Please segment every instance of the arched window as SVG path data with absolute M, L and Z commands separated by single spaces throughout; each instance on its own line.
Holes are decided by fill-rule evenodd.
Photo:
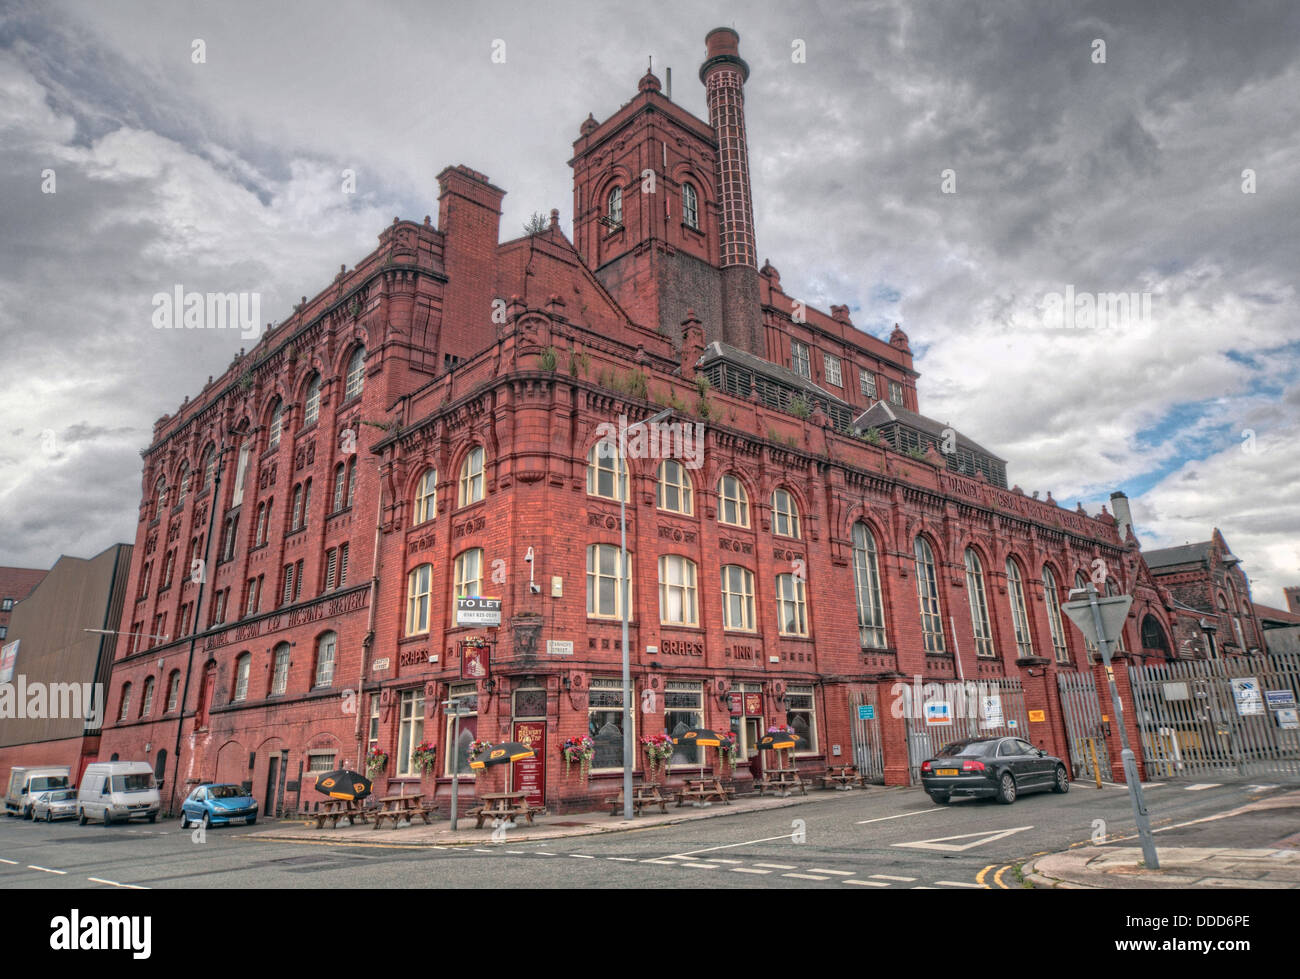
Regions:
M 345 381 L 344 400 L 348 401 L 362 394 L 364 386 L 366 351 L 364 347 L 357 347 L 350 357 L 346 371 Z
M 696 565 L 690 559 L 677 555 L 663 555 L 659 559 L 660 624 L 679 625 L 698 625 Z
M 203 476 L 202 491 L 208 491 L 212 485 L 215 473 L 216 462 L 215 449 L 210 445 L 205 452 L 203 457 L 202 466 Z
M 166 707 L 166 712 L 170 713 L 176 711 L 179 705 L 179 700 L 181 677 L 181 672 L 178 670 L 173 670 L 169 676 L 168 697 Z
M 415 635 L 429 632 L 429 607 L 431 588 L 431 565 L 426 563 L 418 566 L 408 574 L 408 601 L 406 631 L 406 635 Z
M 164 747 L 157 752 L 154 770 L 154 778 L 161 784 L 165 774 L 166 767 L 166 763 L 168 755 L 167 751 Z
M 623 220 L 622 195 L 622 190 L 620 186 L 615 186 L 610 190 L 607 200 L 607 216 L 609 221 L 615 225 L 621 225 Z
M 303 427 L 313 425 L 318 421 L 320 404 L 321 378 L 320 373 L 314 373 L 306 390 Z
M 480 446 L 475 446 L 468 453 L 462 465 L 459 483 L 458 506 L 463 507 L 484 499 L 484 449 Z
M 724 565 L 721 570 L 721 580 L 723 604 L 723 629 L 746 631 L 755 631 L 756 625 L 754 598 L 754 575 L 749 569 L 734 565 Z
M 282 642 L 275 647 L 273 654 L 273 664 L 272 679 L 270 691 L 272 695 L 283 695 L 287 688 L 287 682 L 290 663 L 290 645 L 286 642 Z
M 773 520 L 773 532 L 777 535 L 795 538 L 800 538 L 799 515 L 797 504 L 792 495 L 786 489 L 776 489 L 773 494 L 772 500 Z
M 437 514 L 436 492 L 437 476 L 437 470 L 431 468 L 425 470 L 421 476 L 416 488 L 414 504 L 414 524 L 420 524 L 435 518 Z
M 119 711 L 119 721 L 126 721 L 128 717 L 130 704 L 131 692 L 131 684 L 128 682 L 123 685 L 121 693 L 121 699 Z
M 1147 614 L 1143 620 L 1141 628 L 1142 645 L 1144 649 L 1157 650 L 1163 653 L 1166 659 L 1173 659 L 1169 643 L 1164 630 L 1157 619 L 1152 614 Z
M 624 460 L 619 457 L 617 446 L 612 442 L 605 440 L 593 445 L 588 456 L 587 479 L 587 494 L 614 500 L 626 500 L 627 472 Z
M 303 513 L 304 487 L 301 483 L 294 486 L 290 525 L 290 530 L 295 531 L 301 528 L 302 524 Z
M 139 717 L 143 718 L 148 717 L 151 713 L 155 682 L 153 677 L 151 676 L 145 679 Z
M 677 460 L 663 460 L 658 468 L 657 489 L 657 508 L 667 511 L 688 515 L 693 515 L 693 484 L 686 468 Z
M 1019 566 L 1014 560 L 1009 558 L 1006 564 L 1006 571 L 1008 582 L 1008 596 L 1011 608 L 1016 641 L 1018 659 L 1034 656 L 1032 640 L 1024 594 L 1022 577 Z
M 699 230 L 698 197 L 695 188 L 689 183 L 684 183 L 682 189 L 682 205 L 683 221 L 689 228 Z
M 453 598 L 477 596 L 481 594 L 482 578 L 483 550 L 478 547 L 461 553 L 456 557 L 454 565 L 454 585 Z M 456 604 L 453 600 L 453 617 Z
M 623 575 L 618 574 L 621 552 L 619 547 L 608 544 L 593 544 L 587 548 L 587 616 L 598 618 L 622 618 L 623 587 L 627 589 L 628 596 L 629 618 L 631 615 L 631 585 L 629 569 L 624 569 Z M 628 565 L 632 564 L 632 555 L 628 553 Z
M 163 513 L 166 504 L 167 490 L 165 478 L 161 477 L 156 481 L 154 494 L 155 498 L 155 504 L 153 518 L 156 519 Z
M 236 658 L 234 691 L 232 698 L 233 702 L 244 701 L 247 697 L 251 663 L 251 653 L 243 652 Z
M 876 540 L 868 527 L 864 522 L 856 522 L 852 529 L 853 549 L 853 562 L 860 642 L 863 647 L 882 648 L 886 646 L 885 624 Z
M 808 632 L 805 585 L 803 578 L 794 574 L 781 574 L 776 577 L 776 586 L 779 632 L 784 635 L 806 636 Z
M 987 600 L 982 563 L 976 551 L 968 547 L 965 551 L 964 559 L 968 600 L 970 604 L 974 637 L 977 656 L 984 657 L 993 657 L 995 653 L 987 607 Z
M 317 645 L 313 687 L 318 688 L 331 686 L 335 670 L 336 632 L 325 632 L 318 640 Z
M 357 459 L 355 454 L 348 460 L 348 467 L 346 497 L 346 507 L 350 508 L 353 504 L 356 486 Z
M 191 473 L 188 464 L 182 464 L 179 479 L 179 488 L 177 501 L 177 505 L 183 504 L 187 498 L 191 477 Z
M 719 503 L 718 510 L 720 523 L 743 527 L 749 527 L 748 497 L 744 486 L 736 476 L 728 474 L 721 477 L 718 486 Z
M 284 403 L 277 398 L 271 417 L 268 444 L 268 449 L 273 449 L 278 447 L 280 443 L 284 418 Z
M 924 649 L 928 652 L 945 652 L 945 645 L 942 626 L 942 616 L 935 561 L 929 542 L 919 535 L 914 542 L 914 552 L 916 564 L 916 585 L 919 603 Z
M 1044 597 L 1056 660 L 1061 663 L 1068 663 L 1069 655 L 1061 614 L 1058 587 L 1050 566 L 1043 565 Z
M 268 505 L 266 501 L 258 504 L 256 532 L 255 537 L 255 546 L 260 546 L 266 542 L 266 533 L 267 513 Z

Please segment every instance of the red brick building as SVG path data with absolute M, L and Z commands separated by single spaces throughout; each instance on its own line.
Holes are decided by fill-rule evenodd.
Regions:
M 16 604 L 28 596 L 47 574 L 47 570 L 10 567 L 0 567 L 0 641 L 6 640 L 10 628 L 12 612 Z
M 733 30 L 711 31 L 700 75 L 708 96 L 708 122 L 672 102 L 648 73 L 632 99 L 602 123 L 588 116 L 574 145 L 574 241 L 550 227 L 500 243 L 501 189 L 463 165 L 441 171 L 437 223 L 394 220 L 373 252 L 309 300 L 157 427 L 144 461 L 140 522 L 123 631 L 177 637 L 119 643 L 103 753 L 166 758 L 168 788 L 207 779 L 251 782 L 269 812 L 311 785 L 311 774 L 380 750 L 388 757 L 378 788 L 449 796 L 451 771 L 472 740 L 530 739 L 543 763 L 516 776 L 558 810 L 615 792 L 622 768 L 621 597 L 629 586 L 635 736 L 700 726 L 736 731 L 744 757 L 769 725 L 791 725 L 807 742 L 795 762 L 812 772 L 855 759 L 887 783 L 907 783 L 925 722 L 896 716 L 902 682 L 983 682 L 997 703 L 979 706 L 979 729 L 1015 733 L 1068 757 L 1056 674 L 1095 669 L 1059 605 L 1088 576 L 1136 597 L 1122 655 L 1166 655 L 1142 624 L 1151 619 L 1168 637 L 1174 620 L 1131 535 L 1105 510 L 1094 516 L 1006 486 L 1005 460 L 922 414 L 907 334 L 896 327 L 887 343 L 853 327 L 846 305 L 822 313 L 785 292 L 775 267 L 757 264 L 744 120 L 745 65 Z M 458 626 L 457 595 L 500 598 L 499 627 Z M 563 741 L 588 734 L 597 743 L 590 786 L 560 760 Z M 620 418 L 634 424 L 666 407 L 673 427 L 630 433 L 624 466 L 601 445 L 617 444 Z M 620 495 L 626 502 L 629 571 L 619 574 Z M 436 746 L 434 771 L 423 774 L 412 755 L 422 741 Z M 674 761 L 679 771 L 700 762 L 686 751 Z M 158 689 L 146 714 L 137 690 Z

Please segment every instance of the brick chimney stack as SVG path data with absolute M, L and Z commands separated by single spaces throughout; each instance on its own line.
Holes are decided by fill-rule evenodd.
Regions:
M 738 52 L 739 34 L 730 28 L 719 27 L 706 34 L 707 56 L 698 73 L 706 88 L 710 124 L 717 139 L 716 173 L 720 212 L 720 263 L 722 270 L 723 340 L 731 345 L 764 357 L 751 189 L 744 112 L 743 87 L 750 70 Z
M 1300 613 L 1300 586 L 1288 586 L 1283 589 L 1287 605 L 1287 610 L 1294 613 Z

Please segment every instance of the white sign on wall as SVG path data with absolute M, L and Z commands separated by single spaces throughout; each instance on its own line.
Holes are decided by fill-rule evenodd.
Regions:
M 1231 682 L 1238 712 L 1242 716 L 1265 714 L 1265 709 L 1258 680 L 1254 676 L 1245 678 L 1233 678 Z

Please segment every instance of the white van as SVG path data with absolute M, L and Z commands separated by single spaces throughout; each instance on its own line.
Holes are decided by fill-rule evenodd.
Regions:
M 5 813 L 10 816 L 20 815 L 25 819 L 30 818 L 35 795 L 48 791 L 71 788 L 71 769 L 67 766 L 15 766 L 11 770 L 4 802 Z
M 144 817 L 151 823 L 155 822 L 160 810 L 160 797 L 151 765 L 145 761 L 134 762 L 119 761 L 89 764 L 83 773 L 77 799 L 78 822 L 83 826 L 91 819 L 102 820 L 106 826 L 116 821 L 128 821 L 134 817 Z

